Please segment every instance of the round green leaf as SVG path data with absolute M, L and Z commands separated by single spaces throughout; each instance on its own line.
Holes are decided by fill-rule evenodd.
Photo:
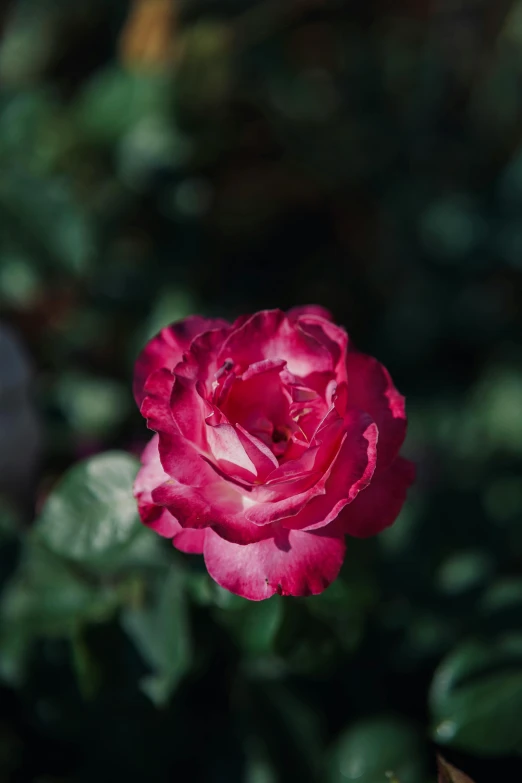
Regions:
M 361 783 L 385 783 L 387 773 L 394 773 L 401 783 L 416 783 L 423 779 L 424 761 L 421 741 L 417 733 L 405 722 L 399 719 L 383 717 L 360 722 L 343 733 L 334 747 L 330 760 L 330 783 L 345 783 L 352 780 Z
M 494 643 L 470 642 L 461 646 L 444 660 L 435 673 L 430 695 L 430 703 L 434 726 L 433 732 L 435 741 L 457 748 L 466 752 L 487 755 L 505 755 L 522 751 L 522 725 L 520 718 L 522 711 L 522 635 L 511 635 Z
M 138 468 L 137 460 L 126 453 L 108 452 L 88 459 L 74 466 L 62 479 L 49 497 L 37 525 L 37 534 L 42 542 L 53 552 L 73 561 L 94 564 L 106 561 L 119 554 L 122 547 L 128 543 L 141 528 L 138 518 L 136 504 L 133 494 L 133 484 Z

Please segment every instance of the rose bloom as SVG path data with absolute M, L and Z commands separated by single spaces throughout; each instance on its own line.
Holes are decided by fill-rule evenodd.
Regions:
M 165 328 L 147 344 L 137 361 L 134 389 L 136 399 L 149 428 L 156 433 L 144 451 L 135 489 L 141 520 L 185 553 L 203 553 L 208 572 L 219 585 L 248 599 L 259 600 L 278 594 L 302 596 L 321 593 L 337 576 L 345 556 L 345 536 L 368 537 L 394 523 L 414 477 L 414 465 L 398 455 L 406 430 L 405 406 L 386 369 L 375 359 L 354 350 L 345 331 L 333 323 L 328 313 L 316 305 L 284 311 L 269 310 L 238 318 L 234 323 L 194 316 Z

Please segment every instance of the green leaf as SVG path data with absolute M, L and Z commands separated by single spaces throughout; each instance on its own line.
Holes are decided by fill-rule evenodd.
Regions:
M 520 404 L 520 399 L 522 392 L 522 373 L 517 369 L 505 364 L 499 364 L 490 367 L 480 382 L 476 386 L 468 408 L 468 413 L 478 430 L 481 441 L 481 452 L 487 454 L 489 450 L 504 450 L 509 453 L 520 456 L 522 452 L 522 412 Z
M 239 603 L 233 602 L 231 608 L 225 608 L 217 610 L 216 614 L 219 622 L 226 627 L 244 652 L 255 655 L 269 652 L 272 648 L 273 642 L 281 623 L 283 614 L 283 607 L 279 596 L 274 596 L 268 600 L 259 602 L 249 602 L 243 599 Z
M 377 602 L 377 593 L 374 587 L 369 581 L 363 580 L 361 574 L 356 574 L 348 584 L 341 579 L 336 580 L 325 592 L 306 601 L 305 607 L 313 616 L 323 620 L 332 628 L 345 650 L 354 650 L 360 642 L 369 610 Z
M 433 737 L 439 743 L 449 745 L 464 751 L 481 755 L 504 755 L 522 751 L 522 725 L 520 718 L 522 711 L 522 634 L 505 637 L 493 643 L 471 642 L 464 644 L 447 657 L 438 668 L 433 679 L 430 696 L 431 713 L 434 722 Z
M 99 143 L 115 143 L 128 131 L 146 118 L 166 116 L 171 104 L 170 96 L 171 88 L 169 79 L 157 74 L 138 74 L 116 67 L 110 67 L 97 73 L 93 79 L 87 82 L 86 88 L 80 95 L 75 110 L 77 121 L 83 133 Z
M 263 742 L 257 737 L 249 737 L 246 743 L 246 756 L 245 783 L 277 783 L 277 776 L 273 765 L 270 760 Z
M 420 228 L 421 240 L 429 252 L 441 261 L 450 262 L 458 261 L 472 250 L 480 240 L 484 230 L 481 218 L 476 206 L 467 195 L 457 195 L 438 200 L 431 204 L 422 216 Z
M 142 688 L 156 705 L 166 704 L 181 678 L 189 668 L 192 653 L 182 574 L 173 568 L 158 580 L 149 599 L 142 607 L 124 609 L 121 618 L 122 626 L 151 670 L 151 674 L 142 680 Z
M 207 572 L 191 572 L 187 573 L 187 591 L 190 597 L 191 601 L 198 605 L 205 606 L 215 606 L 218 602 L 217 598 L 218 592 L 218 585 L 211 579 Z M 219 588 L 225 592 L 223 588 Z
M 452 553 L 442 564 L 437 575 L 437 582 L 441 592 L 451 595 L 458 595 L 474 589 L 487 581 L 493 571 L 494 565 L 492 558 L 488 553 L 481 550 L 468 550 L 468 551 Z
M 123 547 L 131 541 L 141 529 L 133 493 L 133 484 L 138 468 L 138 462 L 134 457 L 122 452 L 108 452 L 88 459 L 69 470 L 49 496 L 36 527 L 38 538 L 53 552 L 78 563 L 93 564 L 105 563 L 118 555 Z
M 78 203 L 70 189 L 61 181 L 32 176 L 15 169 L 8 169 L 0 181 L 0 205 L 12 239 L 19 254 L 39 259 L 37 264 L 50 268 L 65 269 L 74 275 L 81 275 L 86 272 L 93 257 L 95 248 L 94 227 L 90 218 Z
M 63 561 L 42 547 L 32 542 L 26 549 L 20 566 L 2 594 L 0 605 L 0 678 L 17 685 L 23 677 L 26 662 L 34 640 L 39 637 L 65 637 L 74 635 L 82 625 L 91 622 L 100 622 L 110 617 L 116 609 L 120 597 L 112 586 L 101 586 L 87 581 Z
M 40 292 L 42 286 L 39 274 L 35 264 L 31 260 L 30 256 L 26 257 L 21 252 L 8 253 L 4 252 L 0 272 L 0 297 L 5 303 L 17 306 L 28 306 L 33 303 Z
M 75 671 L 79 688 L 84 698 L 88 700 L 94 698 L 99 691 L 102 678 L 99 664 L 88 645 L 83 634 L 75 633 L 71 640 L 73 666 Z
M 12 687 L 19 687 L 23 682 L 32 646 L 33 638 L 29 635 L 20 631 L 20 629 L 15 630 L 4 627 L 0 633 L 0 681 L 4 682 Z
M 417 783 L 423 779 L 424 762 L 422 742 L 415 730 L 407 723 L 399 719 L 384 717 L 363 721 L 347 729 L 336 742 L 330 757 L 330 783 L 345 783 L 352 780 L 361 783 L 384 783 L 387 773 L 392 772 L 401 783 Z
M 163 539 L 150 529 L 140 523 L 140 528 L 128 543 L 112 555 L 109 561 L 100 564 L 94 571 L 100 575 L 109 574 L 113 576 L 121 576 L 129 574 L 137 576 L 162 571 L 172 562 L 173 553 L 171 542 Z
M 496 636 L 501 633 L 516 632 L 520 627 L 520 619 L 522 615 L 522 579 L 514 577 L 504 577 L 491 584 L 483 593 L 478 604 L 478 611 L 480 619 L 482 632 Z
M 96 377 L 86 373 L 66 372 L 59 376 L 55 390 L 55 396 L 56 400 L 74 429 L 81 434 L 93 437 L 105 436 L 122 422 L 131 408 L 131 397 L 125 386 L 112 379 Z
M 73 631 L 84 621 L 105 619 L 116 606 L 117 600 L 114 590 L 109 586 L 100 586 L 89 582 L 76 573 L 64 562 L 38 545 L 31 545 L 27 549 L 19 569 L 8 585 L 2 597 L 0 615 L 5 624 L 22 625 L 35 634 L 58 635 L 65 635 Z

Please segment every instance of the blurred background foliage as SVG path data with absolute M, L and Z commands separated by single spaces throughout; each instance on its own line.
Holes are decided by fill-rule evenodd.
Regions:
M 1 782 L 74 783 L 183 779 L 208 783 L 384 782 L 433 783 L 436 747 L 478 782 L 522 780 L 522 2 L 516 0 L 6 0 L 0 7 L 0 683 L 0 778 Z M 410 426 L 405 452 L 418 463 L 418 481 L 397 524 L 375 540 L 352 542 L 341 578 L 319 597 L 248 603 L 211 583 L 199 557 L 182 556 L 138 524 L 129 495 L 139 453 L 148 436 L 130 395 L 133 360 L 141 346 L 160 326 L 194 312 L 223 316 L 310 301 L 329 307 L 360 348 L 384 361 L 408 401 Z

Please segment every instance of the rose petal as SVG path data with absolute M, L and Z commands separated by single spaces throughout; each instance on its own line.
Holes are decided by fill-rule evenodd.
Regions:
M 258 362 L 254 367 L 250 366 L 243 377 L 237 377 L 230 386 L 227 394 L 220 405 L 221 410 L 232 424 L 239 424 L 250 433 L 266 442 L 271 440 L 272 431 L 274 427 L 285 427 L 289 420 L 289 409 L 291 400 L 281 380 L 280 372 L 285 363 L 269 361 L 271 362 Z
M 148 377 L 156 370 L 163 368 L 171 370 L 180 362 L 183 354 L 188 348 L 192 340 L 199 334 L 208 330 L 221 328 L 229 326 L 226 321 L 219 319 L 208 319 L 197 316 L 192 316 L 169 326 L 160 331 L 158 335 L 149 341 L 138 357 L 135 368 L 134 385 L 134 393 L 137 404 L 141 407 L 144 397 L 144 387 Z
M 346 357 L 348 345 L 348 335 L 343 328 L 325 319 L 312 314 L 303 314 L 298 320 L 299 326 L 322 345 L 328 348 L 333 360 L 333 365 L 337 382 L 340 383 L 346 381 L 347 376 L 346 365 Z
M 180 531 L 173 537 L 172 542 L 175 548 L 184 553 L 191 554 L 202 554 L 204 549 L 204 543 L 206 535 L 206 530 L 187 530 L 180 527 Z
M 368 488 L 359 494 L 354 502 L 344 508 L 334 523 L 336 530 L 355 537 L 367 537 L 375 535 L 391 525 L 397 517 L 405 501 L 408 489 L 412 484 L 415 478 L 415 464 L 399 456 L 387 470 L 381 472 L 375 476 Z
M 207 483 L 199 487 L 182 484 L 174 480 L 169 480 L 152 491 L 152 499 L 157 505 L 166 507 L 179 521 L 183 528 L 204 529 L 214 522 L 226 521 L 228 517 L 233 517 L 239 514 L 243 508 L 241 496 L 233 490 L 233 485 L 225 481 Z
M 349 415 L 350 424 L 344 441 L 325 486 L 324 493 L 314 498 L 296 515 L 282 521 L 284 528 L 303 530 L 311 530 L 324 527 L 334 520 L 345 506 L 352 503 L 369 484 L 375 471 L 378 434 L 376 424 L 366 419 L 366 428 L 362 431 L 358 412 L 351 411 Z
M 162 466 L 169 477 L 185 485 L 199 487 L 216 481 L 216 474 L 205 459 L 205 453 L 178 432 L 173 431 L 169 433 L 159 432 L 159 453 Z
M 367 414 L 352 409 L 347 417 L 344 427 L 344 435 L 329 466 L 322 465 L 320 470 L 313 475 L 314 483 L 304 491 L 299 491 L 303 480 L 299 478 L 293 482 L 282 483 L 277 486 L 280 499 L 272 502 L 257 502 L 245 510 L 245 517 L 256 524 L 264 525 L 279 521 L 286 528 L 296 528 L 301 529 L 303 525 L 318 527 L 327 524 L 328 516 L 335 504 L 343 505 L 353 499 L 361 489 L 367 485 L 375 469 L 375 453 L 376 427 Z M 320 504 L 316 512 L 305 512 L 306 508 L 314 499 L 326 495 L 324 502 Z M 257 492 L 255 486 L 251 493 L 252 499 L 265 498 L 270 488 L 268 485 Z M 338 468 L 331 493 L 327 487 L 334 468 Z M 300 521 L 294 523 L 293 518 L 303 513 Z M 342 452 L 342 460 L 338 466 L 337 461 Z M 292 492 L 294 486 L 296 491 Z
M 208 445 L 206 437 L 206 420 L 215 412 L 210 399 L 212 388 L 211 380 L 215 377 L 217 351 L 227 333 L 227 329 L 218 329 L 198 335 L 191 343 L 188 351 L 174 369 L 174 382 L 169 403 L 173 419 L 184 436 L 204 451 L 208 453 Z M 213 424 L 219 423 L 213 420 Z
M 185 553 L 203 553 L 204 531 L 196 530 L 183 530 L 178 521 L 165 508 L 155 505 L 152 499 L 152 491 L 168 479 L 163 469 L 159 458 L 158 445 L 159 437 L 155 435 L 144 450 L 142 457 L 142 466 L 138 473 L 134 487 L 134 493 L 138 503 L 138 509 L 142 522 L 160 535 L 168 538 L 172 538 L 174 546 Z
M 137 475 L 134 485 L 134 495 L 137 501 L 139 514 L 142 521 L 163 536 L 170 537 L 178 531 L 178 524 L 174 518 L 161 507 L 155 505 L 152 499 L 152 491 L 165 482 L 168 478 L 163 469 L 159 458 L 158 445 L 159 439 L 156 434 L 144 449 L 141 459 L 142 465 Z
M 310 304 L 312 305 L 305 305 L 292 308 L 287 312 L 287 316 L 293 320 L 308 315 L 318 316 L 328 321 L 332 321 L 332 315 L 327 309 L 319 305 Z
M 190 378 L 204 382 L 207 386 L 207 393 L 211 392 L 211 384 L 215 379 L 221 365 L 218 360 L 221 347 L 231 331 L 231 327 L 227 325 L 197 335 L 191 343 L 189 352 L 184 358 L 183 362 L 176 366 L 175 371 L 176 375 L 183 374 Z M 189 369 L 188 373 L 182 373 L 184 363 Z
M 344 419 L 332 408 L 322 420 L 313 437 L 304 450 L 298 449 L 298 455 L 290 459 L 285 459 L 268 477 L 264 488 L 259 488 L 255 491 L 258 499 L 274 501 L 280 499 L 282 489 L 285 483 L 291 480 L 301 480 L 303 489 L 310 484 L 309 477 L 322 473 L 330 466 L 338 453 L 345 432 Z M 290 449 L 294 450 L 294 440 L 290 444 Z
M 345 552 L 345 543 L 342 537 L 322 535 L 322 530 L 318 533 L 307 533 L 280 529 L 274 530 L 274 537 L 249 545 L 243 546 L 226 542 L 211 530 L 207 531 L 204 548 L 205 562 L 209 573 L 218 584 L 236 594 L 252 600 L 264 600 L 277 592 L 282 595 L 304 596 L 320 594 L 337 577 L 343 561 Z
M 243 545 L 258 541 L 272 535 L 271 531 L 252 524 L 244 517 L 245 499 L 233 490 L 233 485 L 224 481 L 217 482 L 196 488 L 168 481 L 153 490 L 152 496 L 155 503 L 168 509 L 179 521 L 182 527 L 187 530 L 200 530 L 214 528 L 219 536 L 229 541 Z
M 252 363 L 267 360 L 286 360 L 288 371 L 300 378 L 305 378 L 311 373 L 332 370 L 332 358 L 328 350 L 300 328 L 297 322 L 292 322 L 280 309 L 256 313 L 238 329 L 233 330 L 223 344 L 220 354 L 220 361 L 231 359 L 245 369 Z
M 170 399 L 175 378 L 169 369 L 161 369 L 153 372 L 148 379 L 144 389 L 144 398 L 141 407 L 141 414 L 147 421 L 148 428 L 156 432 L 162 431 L 169 432 L 178 430 L 173 419 L 170 406 Z
M 209 528 L 221 538 L 228 542 L 243 546 L 258 542 L 273 537 L 273 531 L 270 526 L 261 527 L 250 522 L 241 515 L 237 515 L 227 519 L 226 524 L 215 523 Z
M 296 384 L 289 384 L 287 387 L 292 399 L 289 411 L 291 417 L 299 429 L 297 434 L 298 438 L 311 440 L 331 406 L 326 400 L 327 390 L 330 384 L 335 384 L 330 373 L 322 373 L 315 376 L 320 379 L 320 389 L 318 390 Z
M 404 440 L 406 428 L 405 400 L 395 387 L 387 370 L 376 359 L 361 353 L 350 351 L 347 358 L 348 383 L 347 388 L 347 404 L 368 412 L 379 428 L 378 461 L 377 470 L 383 470 L 395 459 Z
M 251 434 L 238 424 L 236 427 L 237 433 L 246 452 L 256 467 L 258 481 L 263 482 L 266 478 L 274 469 L 278 468 L 278 464 L 277 460 L 271 451 L 262 441 Z
M 205 420 L 208 413 L 207 404 L 197 389 L 197 383 L 184 377 L 175 374 L 169 405 L 172 417 L 182 435 L 194 444 L 205 450 L 207 446 L 206 435 L 206 424 Z
M 278 374 L 286 367 L 286 361 L 281 359 L 275 360 L 269 359 L 250 364 L 246 371 L 242 374 L 241 378 L 245 382 L 256 376 L 262 375 L 273 370 Z
M 257 476 L 256 466 L 248 456 L 240 438 L 232 425 L 227 423 L 223 423 L 216 426 L 206 426 L 206 436 L 213 458 L 224 472 L 243 481 L 253 482 Z

